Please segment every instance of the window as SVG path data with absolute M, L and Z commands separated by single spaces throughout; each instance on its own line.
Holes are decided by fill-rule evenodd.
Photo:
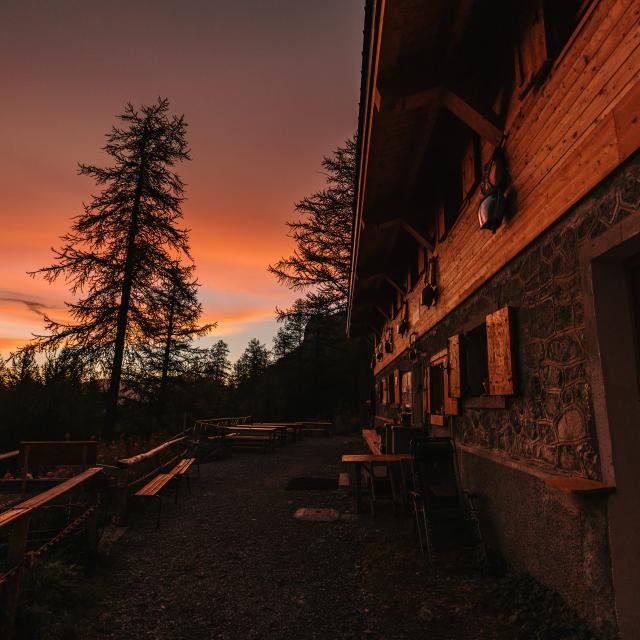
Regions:
M 488 367 L 487 338 L 486 323 L 482 324 L 465 334 L 464 339 L 464 386 L 465 394 L 471 397 L 476 397 L 488 394 Z
M 388 404 L 393 404 L 394 402 L 395 394 L 394 375 L 390 374 L 387 379 L 388 381 Z
M 474 133 L 465 148 L 462 160 L 462 173 L 461 177 L 462 183 L 462 196 L 464 200 L 469 199 L 480 181 L 482 172 L 481 163 L 481 144 L 480 137 Z
M 516 81 L 522 92 L 520 97 L 523 97 L 545 72 L 547 59 L 548 59 L 544 15 L 542 4 L 542 0 L 536 0 L 529 8 L 527 13 L 522 17 L 522 30 L 516 46 Z
M 521 18 L 521 31 L 515 52 L 516 81 L 521 91 L 521 97 L 525 96 L 531 87 L 543 80 L 551 66 L 553 59 L 559 55 L 572 35 L 591 0 L 536 0 Z
M 572 35 L 590 2 L 585 0 L 543 0 L 543 6 L 546 30 L 547 49 L 549 57 L 556 57 L 562 50 Z
M 420 276 L 424 274 L 428 259 L 427 251 L 424 247 L 420 246 L 418 250 L 417 270 L 417 274 L 415 280 L 417 282 Z
M 431 414 L 442 415 L 444 408 L 444 363 L 442 362 L 436 364 L 432 364 L 429 368 L 429 395 L 430 401 L 429 405 Z
M 413 402 L 412 401 L 412 376 L 411 372 L 406 372 L 402 374 L 401 381 L 402 390 L 401 399 L 402 409 L 405 410 L 412 411 Z
M 449 381 L 448 352 L 445 350 L 432 357 L 427 367 L 425 384 L 427 388 L 426 400 L 428 419 L 428 423 L 440 426 L 444 426 L 444 416 L 457 413 L 457 400 L 450 397 L 449 390 Z
M 395 369 L 393 373 L 393 404 L 400 407 L 401 401 L 401 389 L 400 374 L 398 369 Z

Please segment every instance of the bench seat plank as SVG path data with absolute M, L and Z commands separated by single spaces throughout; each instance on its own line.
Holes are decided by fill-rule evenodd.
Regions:
M 169 473 L 160 474 L 155 477 L 148 483 L 135 493 L 136 496 L 154 496 L 165 486 L 170 482 L 174 475 Z

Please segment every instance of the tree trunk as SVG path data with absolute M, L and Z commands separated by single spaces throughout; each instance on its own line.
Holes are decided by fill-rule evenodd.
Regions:
M 114 354 L 107 403 L 105 423 L 102 436 L 106 441 L 113 438 L 117 416 L 118 401 L 121 379 L 128 318 L 134 269 L 136 262 L 136 240 L 139 228 L 139 219 L 141 199 L 146 167 L 146 155 L 147 129 L 145 125 L 140 147 L 140 163 L 129 228 L 121 297 L 117 318 L 116 335 L 114 345 Z
M 164 350 L 161 377 L 159 396 L 158 417 L 162 421 L 162 414 L 165 406 L 166 396 L 166 390 L 168 378 L 168 374 L 173 333 L 176 296 L 174 287 L 171 296 L 166 340 Z

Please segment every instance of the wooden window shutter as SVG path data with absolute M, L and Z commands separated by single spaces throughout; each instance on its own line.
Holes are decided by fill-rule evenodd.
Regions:
M 444 389 L 443 390 L 443 413 L 446 415 L 458 415 L 458 399 L 451 396 L 450 373 L 449 367 L 448 365 L 444 367 L 443 378 Z
M 398 368 L 393 371 L 394 381 L 394 396 L 393 403 L 396 405 L 400 405 L 401 399 L 400 377 Z
M 449 395 L 453 398 L 462 398 L 461 381 L 461 359 L 460 348 L 461 342 L 460 335 L 456 334 L 448 339 L 448 359 Z
M 478 135 L 473 135 L 466 148 L 463 156 L 462 167 L 462 195 L 464 199 L 468 198 L 480 180 L 481 169 L 480 152 L 480 141 Z
M 381 381 L 382 387 L 382 404 L 387 406 L 388 402 L 388 390 L 387 381 L 386 377 L 383 377 Z
M 509 307 L 504 307 L 486 317 L 489 390 L 489 395 L 511 395 L 515 393 L 514 366 L 514 350 L 512 311 Z
M 429 366 L 426 361 L 423 366 L 423 386 L 422 390 L 423 406 L 423 414 L 427 414 L 431 412 L 430 403 Z
M 525 19 L 521 36 L 516 52 L 516 78 L 524 94 L 538 78 L 547 66 L 548 52 L 543 5 L 542 0 L 536 0 Z

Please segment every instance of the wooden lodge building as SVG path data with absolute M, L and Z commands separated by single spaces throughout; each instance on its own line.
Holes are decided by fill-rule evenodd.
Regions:
M 429 434 L 453 436 L 463 485 L 477 496 L 485 539 L 512 564 L 560 593 L 579 614 L 601 628 L 619 628 L 623 640 L 640 639 L 640 154 L 640 0 L 366 0 L 356 199 L 348 323 L 349 334 L 375 337 L 373 412 L 376 427 L 391 424 L 427 428 Z

